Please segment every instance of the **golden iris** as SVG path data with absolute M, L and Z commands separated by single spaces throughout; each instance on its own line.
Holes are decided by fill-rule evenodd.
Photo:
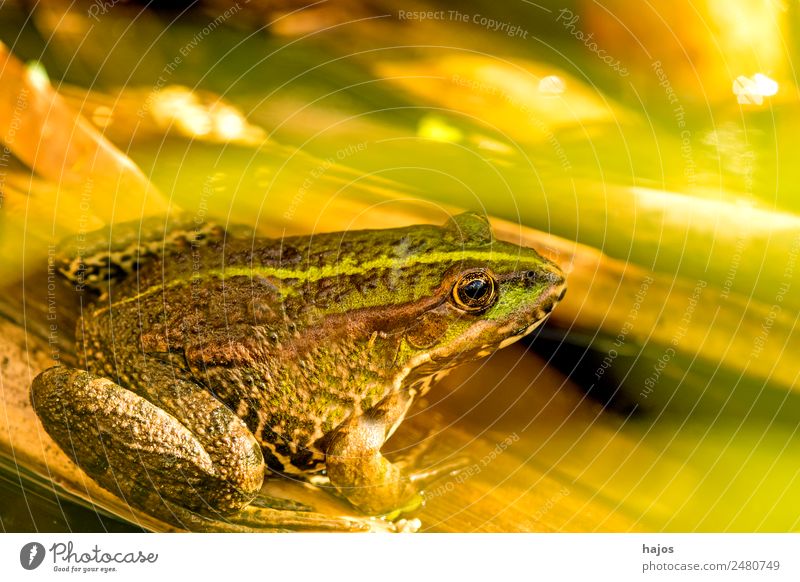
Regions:
M 463 273 L 453 287 L 452 296 L 453 301 L 458 308 L 471 312 L 476 312 L 484 310 L 492 304 L 496 297 L 496 287 L 494 279 L 485 269 L 475 269 Z

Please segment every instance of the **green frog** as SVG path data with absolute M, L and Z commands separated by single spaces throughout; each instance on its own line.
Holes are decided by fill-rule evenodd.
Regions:
M 131 228 L 132 246 L 103 239 L 94 245 L 103 252 L 87 255 L 88 238 L 67 252 L 60 270 L 90 297 L 76 326 L 81 367 L 54 366 L 34 378 L 31 401 L 47 432 L 89 477 L 133 505 L 182 525 L 223 523 L 281 529 L 360 529 L 356 519 L 333 519 L 289 501 L 258 496 L 266 477 L 277 475 L 325 484 L 367 516 L 392 516 L 420 505 L 420 485 L 430 472 L 417 472 L 384 458 L 380 450 L 405 417 L 414 399 L 424 394 L 434 380 L 462 362 L 483 357 L 527 335 L 540 324 L 566 292 L 563 271 L 533 250 L 495 240 L 486 217 L 470 212 L 453 217 L 443 226 L 425 225 L 268 239 L 233 233 L 211 225 L 147 239 Z

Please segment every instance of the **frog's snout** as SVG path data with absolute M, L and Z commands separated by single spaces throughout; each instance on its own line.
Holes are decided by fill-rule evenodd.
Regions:
M 566 280 L 564 274 L 561 270 L 556 267 L 551 270 L 545 271 L 542 277 L 551 285 L 555 288 L 559 288 L 564 287 Z
M 543 279 L 547 285 L 547 289 L 544 294 L 542 302 L 539 307 L 544 316 L 548 315 L 564 297 L 566 293 L 566 279 L 563 273 L 560 269 L 555 268 L 536 275 L 540 283 Z

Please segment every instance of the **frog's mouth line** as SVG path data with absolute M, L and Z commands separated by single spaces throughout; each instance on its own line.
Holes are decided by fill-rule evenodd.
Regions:
M 512 344 L 531 333 L 541 325 L 550 316 L 547 314 L 540 319 L 528 326 L 519 330 L 512 335 L 500 342 L 497 349 L 502 349 Z
M 434 356 L 429 357 L 428 361 L 435 369 L 440 370 L 453 368 L 465 362 L 487 356 L 498 350 L 508 346 L 534 331 L 537 328 L 548 318 L 549 314 L 542 314 L 542 317 L 533 323 L 523 328 L 516 330 L 514 333 L 497 344 L 490 344 L 462 351 L 455 354 L 450 354 L 440 359 Z

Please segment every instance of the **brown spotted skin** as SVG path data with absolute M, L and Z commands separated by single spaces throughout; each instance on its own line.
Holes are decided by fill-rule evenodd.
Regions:
M 100 414 L 112 417 L 116 408 L 153 407 L 169 414 L 169 422 L 156 415 L 143 444 L 136 442 L 134 427 L 146 424 L 139 412 L 121 416 L 127 421 L 113 437 L 127 443 L 114 471 L 134 465 L 133 450 L 151 448 L 163 426 L 165 442 L 186 428 L 203 451 L 194 461 L 205 468 L 196 475 L 183 470 L 167 476 L 171 446 L 160 452 L 164 458 L 146 465 L 163 477 L 156 488 L 172 502 L 195 511 L 235 511 L 249 504 L 265 471 L 307 476 L 326 470 L 334 488 L 368 514 L 382 514 L 413 505 L 418 498 L 409 478 L 380 454 L 380 447 L 398 425 L 416 395 L 427 388 L 432 377 L 465 360 L 481 357 L 529 332 L 544 319 L 563 293 L 564 279 L 559 269 L 532 250 L 493 240 L 485 218 L 466 213 L 441 226 L 416 226 L 400 229 L 336 233 L 274 240 L 218 234 L 195 241 L 188 237 L 132 260 L 139 270 L 109 266 L 114 276 L 78 323 L 87 376 L 59 367 L 35 380 L 33 401 L 46 427 L 66 450 L 64 427 L 85 416 L 93 394 L 105 395 Z M 468 272 L 492 282 L 491 286 L 470 288 L 470 297 L 454 297 L 454 289 Z M 55 385 L 74 393 L 77 404 L 58 412 Z M 88 469 L 94 460 L 75 460 L 105 487 L 109 480 L 102 471 Z M 75 259 L 65 266 L 65 275 L 75 277 Z M 479 301 L 476 309 L 466 309 L 462 301 Z M 113 421 L 100 431 L 116 432 Z M 197 494 L 186 494 L 187 481 Z M 92 442 L 106 437 L 91 434 Z

